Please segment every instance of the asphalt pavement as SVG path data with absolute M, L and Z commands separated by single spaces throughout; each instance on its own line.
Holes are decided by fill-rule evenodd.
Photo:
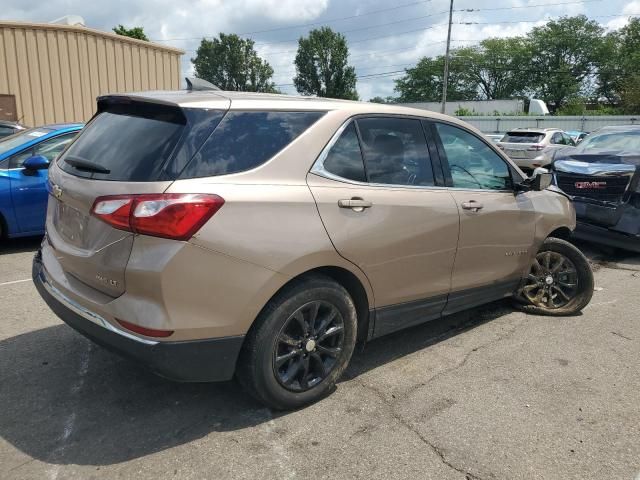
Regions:
M 593 300 L 581 315 L 565 318 L 529 316 L 513 310 L 507 302 L 500 302 L 378 339 L 357 352 L 345 376 L 331 396 L 309 408 L 287 413 L 272 412 L 253 401 L 233 382 L 217 384 L 182 384 L 166 381 L 94 345 L 60 322 L 47 308 L 30 281 L 31 260 L 39 239 L 4 242 L 0 248 L 0 479 L 134 478 L 141 479 L 328 478 L 397 479 L 622 479 L 635 480 L 640 474 L 640 256 L 613 254 L 586 247 L 593 262 L 597 286 Z

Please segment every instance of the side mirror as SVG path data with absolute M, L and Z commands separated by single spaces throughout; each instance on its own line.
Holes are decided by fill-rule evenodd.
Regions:
M 35 171 L 39 170 L 48 169 L 49 165 L 49 161 L 46 157 L 39 155 L 35 155 L 25 160 L 23 164 L 23 168 L 30 171 Z
M 516 185 L 515 192 L 537 191 L 541 191 L 547 189 L 551 185 L 553 177 L 547 168 L 537 167 L 529 177 L 522 182 Z
M 533 176 L 529 178 L 530 186 L 531 190 L 536 191 L 541 191 L 547 189 L 551 185 L 552 181 L 552 174 L 545 170 L 544 172 L 534 172 Z

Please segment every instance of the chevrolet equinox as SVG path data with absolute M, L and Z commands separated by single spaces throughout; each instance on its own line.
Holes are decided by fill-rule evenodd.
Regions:
M 308 404 L 329 393 L 347 366 L 357 343 L 505 297 L 512 297 L 524 311 L 552 315 L 570 315 L 582 310 L 592 297 L 593 279 L 589 264 L 579 250 L 563 240 L 576 226 L 572 201 L 551 183 L 550 173 L 526 178 L 510 159 L 469 125 L 448 116 L 398 106 L 263 94 L 193 90 L 98 97 L 97 114 L 50 168 L 46 235 L 34 260 L 33 279 L 42 297 L 61 319 L 95 342 L 142 363 L 166 378 L 195 382 L 228 380 L 236 376 L 249 393 L 272 408 L 289 409 Z

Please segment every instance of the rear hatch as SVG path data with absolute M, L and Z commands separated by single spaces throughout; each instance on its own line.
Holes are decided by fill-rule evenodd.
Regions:
M 509 157 L 513 159 L 532 159 L 539 155 L 541 150 L 544 148 L 541 144 L 545 137 L 545 134 L 540 132 L 518 131 L 506 132 L 504 137 L 499 143 L 500 146 Z
M 134 234 L 111 226 L 90 214 L 97 197 L 130 194 L 155 194 L 164 192 L 222 118 L 225 110 L 183 109 L 174 104 L 124 96 L 110 96 L 99 99 L 97 113 L 81 134 L 61 156 L 50 172 L 48 188 L 50 194 L 47 218 L 47 236 L 54 255 L 68 282 L 88 286 L 113 299 L 125 292 L 125 271 L 134 241 Z

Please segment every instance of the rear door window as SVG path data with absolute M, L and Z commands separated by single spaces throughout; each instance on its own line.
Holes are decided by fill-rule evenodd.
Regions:
M 356 130 L 354 123 L 350 123 L 331 148 L 323 162 L 323 166 L 326 171 L 345 179 L 362 182 L 366 182 L 366 177 L 362 155 Z
M 567 134 L 563 132 L 562 135 L 564 144 L 566 145 L 573 146 L 575 145 L 573 139 Z
M 357 122 L 361 137 L 368 179 L 370 183 L 397 185 L 434 186 L 434 178 L 428 148 L 420 120 L 406 118 L 372 117 L 358 119 Z
M 542 141 L 544 137 L 544 134 L 535 132 L 508 132 L 501 141 L 505 143 L 538 143 Z
M 324 112 L 309 112 L 299 111 L 295 112 L 277 111 L 229 111 L 211 135 L 181 173 L 180 178 L 183 179 L 221 175 L 247 171 L 265 163 L 288 145 L 326 113 Z
M 561 133 L 559 132 L 555 133 L 554 133 L 551 139 L 551 142 L 549 143 L 556 145 L 560 144 L 560 145 L 564 144 L 564 140 Z

